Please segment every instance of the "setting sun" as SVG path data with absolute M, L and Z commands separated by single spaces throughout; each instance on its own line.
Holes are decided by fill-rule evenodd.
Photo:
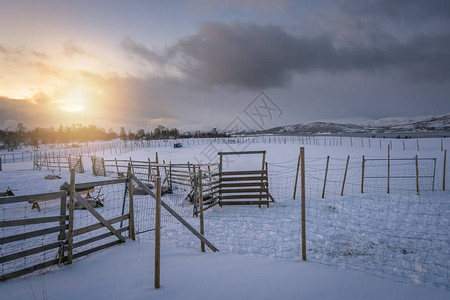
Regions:
M 63 94 L 66 94 L 59 100 L 55 100 L 54 103 L 57 104 L 59 109 L 65 112 L 80 112 L 84 110 L 88 103 L 88 98 L 84 90 L 80 88 L 81 89 L 77 89 L 73 90 Z

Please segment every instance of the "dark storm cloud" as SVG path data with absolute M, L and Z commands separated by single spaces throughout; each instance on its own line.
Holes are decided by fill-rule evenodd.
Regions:
M 122 41 L 121 45 L 123 49 L 129 52 L 146 61 L 148 61 L 154 63 L 161 63 L 165 60 L 163 58 L 155 52 L 149 49 L 143 45 L 134 41 L 130 38 L 126 38 L 126 39 Z
M 351 0 L 345 2 L 344 7 L 346 9 L 354 12 L 358 14 L 377 15 L 382 15 L 386 17 L 402 21 L 406 20 L 409 22 L 422 22 L 438 18 L 450 20 L 450 1 L 446 0 L 375 0 L 369 1 Z
M 158 54 L 128 39 L 123 42 L 124 49 L 150 62 L 176 63 L 188 79 L 207 87 L 216 86 L 234 86 L 254 89 L 284 86 L 294 74 L 301 74 L 313 71 L 321 71 L 329 73 L 356 71 L 369 72 L 388 69 L 399 70 L 407 78 L 425 81 L 445 81 L 450 79 L 450 34 L 418 35 L 403 43 L 391 36 L 387 37 L 387 43 L 365 44 L 358 45 L 354 40 L 346 46 L 336 47 L 331 33 L 318 36 L 296 36 L 288 32 L 281 27 L 272 25 L 261 25 L 240 22 L 231 24 L 217 23 L 204 23 L 198 33 L 182 39 L 166 49 L 163 54 Z

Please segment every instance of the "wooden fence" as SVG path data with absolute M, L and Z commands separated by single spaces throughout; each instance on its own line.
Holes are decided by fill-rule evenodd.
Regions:
M 39 152 L 34 156 L 33 163 L 33 169 L 40 170 L 45 167 L 48 170 L 57 170 L 61 171 L 63 169 L 75 169 L 77 173 L 83 173 L 85 172 L 83 164 L 81 155 L 77 156 L 73 156 L 69 154 L 68 156 L 61 156 L 57 154 L 53 153 L 46 153 L 48 152 L 43 153 Z
M 125 178 L 75 184 L 75 169 L 70 169 L 70 183 L 64 183 L 58 192 L 0 198 L 0 207 L 4 212 L 9 211 L 15 214 L 20 213 L 29 206 L 37 201 L 48 203 L 48 208 L 57 209 L 57 213 L 48 211 L 41 212 L 45 216 L 28 218 L 22 214 L 16 216 L 12 219 L 4 219 L 0 221 L 1 234 L 0 247 L 4 249 L 4 245 L 8 244 L 13 251 L 0 257 L 0 281 L 4 281 L 57 265 L 64 263 L 70 264 L 75 259 L 89 254 L 124 242 L 127 237 L 135 239 L 133 188 L 135 184 L 144 190 L 156 201 L 155 226 L 156 243 L 155 256 L 155 287 L 159 287 L 159 272 L 160 260 L 159 249 L 161 228 L 160 223 L 161 207 L 165 209 L 214 252 L 219 250 L 161 199 L 161 178 L 156 176 L 156 195 L 151 189 L 132 173 L 131 164 Z M 105 215 L 105 211 L 95 209 L 92 205 L 88 196 L 84 198 L 79 194 L 83 191 L 89 191 L 93 188 L 107 187 L 117 186 L 122 187 L 119 194 L 117 188 L 113 189 L 116 199 L 121 201 L 115 203 L 115 211 L 122 211 L 113 217 Z M 33 265 L 24 267 L 23 262 L 17 261 L 37 254 L 41 255 L 33 260 Z M 77 206 L 88 211 L 77 216 L 74 210 Z M 45 226 L 36 230 L 32 225 L 57 223 L 54 226 Z M 4 263 L 15 264 L 13 269 L 4 269 Z M 88 224 L 78 225 L 79 220 L 88 218 Z M 39 245 L 26 242 L 37 237 Z M 15 230 L 9 231 L 5 229 L 14 227 L 24 232 L 19 233 Z M 48 252 L 52 250 L 56 251 L 56 255 Z M 108 238 L 113 238 L 113 241 L 104 241 Z M 21 245 L 11 245 L 17 241 Z M 46 260 L 49 256 L 54 258 Z M 40 213 L 34 211 L 35 215 Z M 122 225 L 127 220 L 127 224 Z
M 217 165 L 218 168 L 215 170 L 211 170 L 211 166 L 207 165 L 207 170 L 203 170 L 202 167 L 198 167 L 191 180 L 192 184 L 192 190 L 188 196 L 193 204 L 193 216 L 199 216 L 200 212 L 208 209 L 218 204 L 220 200 L 219 189 L 219 177 L 221 166 Z M 210 164 L 214 166 L 217 164 Z
M 244 151 L 242 152 L 219 152 L 220 162 L 222 165 L 223 156 L 228 155 L 243 155 L 260 154 L 262 158 L 261 170 L 226 171 L 221 170 L 219 177 L 219 194 L 220 200 L 219 205 L 257 205 L 261 208 L 261 205 L 267 205 L 268 208 L 270 200 L 275 201 L 269 192 L 268 173 L 265 158 L 266 151 Z M 257 200 L 250 200 L 252 199 L 259 199 Z
M 51 207 L 58 205 L 59 213 L 55 215 L 29 218 L 18 216 L 13 219 L 4 220 L 0 221 L 0 227 L 3 233 L 0 242 L 1 247 L 7 244 L 16 251 L 0 257 L 0 264 L 17 264 L 16 268 L 10 272 L 0 271 L 0 281 L 4 281 L 55 265 L 66 263 L 71 264 L 72 260 L 126 241 L 124 233 L 128 232 L 128 236 L 134 240 L 133 197 L 123 198 L 124 204 L 127 199 L 129 211 L 121 213 L 113 218 L 105 219 L 90 203 L 87 198 L 83 198 L 78 191 L 109 185 L 126 185 L 128 178 L 105 181 L 75 184 L 75 170 L 71 169 L 71 184 L 66 182 L 63 186 L 61 191 L 48 193 L 20 196 L 0 197 L 0 205 L 3 210 L 17 211 L 16 205 L 26 202 L 44 201 L 51 202 Z M 98 221 L 87 225 L 77 226 L 78 219 L 74 214 L 74 201 L 76 201 Z M 38 258 L 34 257 L 35 264 L 21 268 L 22 263 L 17 260 L 40 254 Z M 128 225 L 115 228 L 112 224 L 129 220 Z M 105 243 L 100 241 L 112 236 L 117 238 L 113 241 Z M 99 230 L 107 227 L 108 232 L 94 233 Z M 36 238 L 45 242 L 36 246 Z M 49 255 L 48 252 L 56 249 L 56 254 Z M 35 227 L 45 223 L 44 229 Z M 52 255 L 54 259 L 44 260 Z M 58 233 L 57 237 L 50 234 Z M 17 233 L 21 228 L 23 232 Z M 22 244 L 17 246 L 14 242 Z M 122 199 L 122 194 L 117 197 Z M 78 249 L 82 250 L 74 253 Z M 13 229 L 8 231 L 5 229 Z M 4 232 L 14 233 L 9 234 Z
M 0 227 L 3 230 L 13 227 L 23 227 L 23 233 L 4 236 L 0 237 L 0 244 L 3 248 L 7 243 L 9 245 L 24 240 L 31 239 L 37 237 L 42 237 L 52 233 L 60 233 L 55 241 L 37 247 L 27 248 L 18 248 L 19 251 L 0 257 L 0 264 L 4 264 L 18 259 L 48 251 L 53 249 L 57 249 L 57 257 L 50 260 L 37 263 L 35 265 L 11 272 L 5 274 L 1 273 L 0 277 L 0 281 L 4 281 L 54 265 L 59 264 L 64 261 L 64 253 L 63 249 L 66 239 L 66 231 L 69 227 L 68 223 L 69 218 L 66 212 L 66 200 L 68 195 L 66 191 L 60 191 L 56 192 L 30 195 L 21 196 L 5 197 L 0 198 L 0 204 L 3 209 L 5 205 L 11 205 L 32 200 L 37 200 L 52 199 L 59 200 L 60 211 L 59 215 L 53 216 L 41 217 L 25 219 L 22 218 L 0 221 Z M 41 224 L 47 224 L 46 228 L 37 230 L 33 229 L 34 225 Z M 48 227 L 49 223 L 52 226 Z
M 129 160 L 122 160 L 114 159 L 106 160 L 101 157 L 91 157 L 92 161 L 93 169 L 93 174 L 96 176 L 106 176 L 109 174 L 119 177 L 124 177 L 128 171 L 128 166 L 130 165 L 134 174 L 139 178 L 147 182 L 155 182 L 156 176 L 160 176 L 160 170 L 158 166 L 158 153 L 156 152 L 154 161 L 151 161 L 149 157 L 147 161 L 132 160 L 131 156 Z

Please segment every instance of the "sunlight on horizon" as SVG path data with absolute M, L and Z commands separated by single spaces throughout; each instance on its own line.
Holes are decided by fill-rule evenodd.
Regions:
M 67 112 L 79 112 L 83 110 L 84 108 L 85 107 L 79 104 L 65 104 L 60 106 L 61 110 Z
M 65 112 L 80 112 L 84 110 L 88 104 L 89 102 L 89 98 L 86 94 L 85 89 L 81 88 L 77 88 L 69 91 L 59 100 L 54 100 L 53 102 L 57 104 L 60 110 L 64 111 Z

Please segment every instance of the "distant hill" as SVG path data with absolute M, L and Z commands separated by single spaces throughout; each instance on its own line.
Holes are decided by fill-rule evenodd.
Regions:
M 297 135 L 308 134 L 353 134 L 408 133 L 445 132 L 450 132 L 450 113 L 441 116 L 420 118 L 416 119 L 396 118 L 387 118 L 374 121 L 354 122 L 358 124 L 346 123 L 345 124 L 334 122 L 314 122 L 283 126 L 263 130 L 240 132 L 243 134 L 286 134 L 290 135 L 293 134 Z

